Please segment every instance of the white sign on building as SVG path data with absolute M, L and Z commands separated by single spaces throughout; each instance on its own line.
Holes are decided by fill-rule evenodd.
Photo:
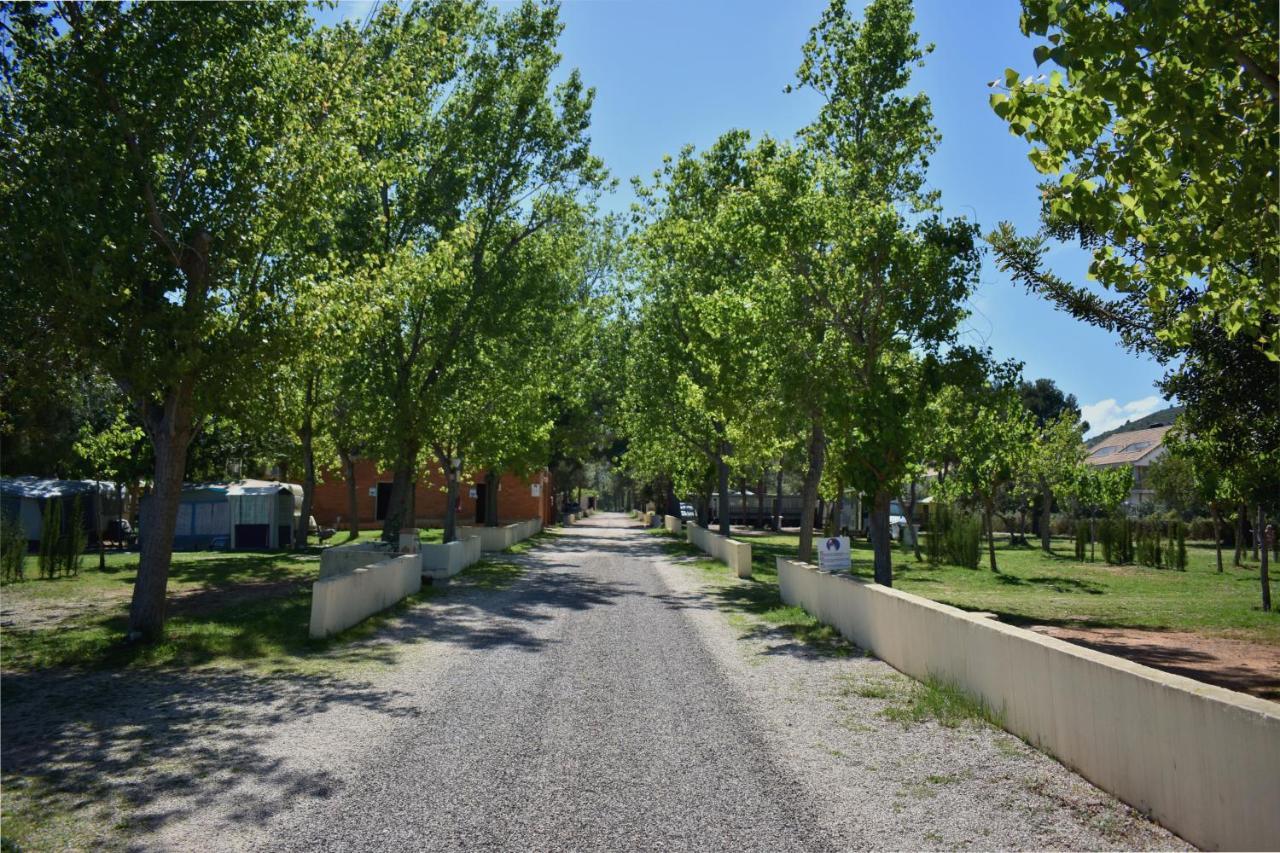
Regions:
M 840 537 L 828 537 L 822 540 L 819 550 L 819 569 L 834 572 L 850 570 L 850 554 L 849 537 Z
M 531 495 L 536 498 L 541 496 L 541 491 L 542 487 L 540 483 L 533 483 L 531 486 Z

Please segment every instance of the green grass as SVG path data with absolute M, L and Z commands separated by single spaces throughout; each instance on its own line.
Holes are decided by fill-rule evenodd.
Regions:
M 106 571 L 85 567 L 77 577 L 29 580 L 4 586 L 5 607 L 20 614 L 36 607 L 48 620 L 4 629 L 0 652 L 0 667 L 7 671 L 61 667 L 122 668 L 144 666 L 245 666 L 269 670 L 318 671 L 390 661 L 386 651 L 345 650 L 353 642 L 373 635 L 389 621 L 447 590 L 443 587 L 425 585 L 419 593 L 341 633 L 321 640 L 308 637 L 312 585 L 319 571 L 319 548 L 301 552 L 175 552 L 169 580 L 170 601 L 165 640 L 151 645 L 124 644 L 129 600 L 137 570 L 138 554 L 110 554 Z M 524 571 L 510 562 L 486 560 L 466 569 L 464 581 L 488 590 L 511 585 Z
M 753 550 L 753 578 L 739 580 L 726 564 L 707 557 L 702 551 L 664 530 L 652 533 L 661 539 L 664 551 L 672 557 L 681 558 L 681 563 L 705 575 L 713 583 L 712 594 L 718 607 L 730 614 L 739 614 L 750 617 L 757 626 L 769 631 L 781 631 L 792 639 L 820 653 L 844 656 L 850 654 L 853 648 L 835 629 L 822 623 L 798 606 L 788 606 L 781 598 L 775 566 L 772 561 L 755 558 Z
M 931 678 L 924 682 L 910 682 L 904 696 L 886 707 L 881 713 L 885 718 L 908 725 L 932 720 L 945 727 L 956 728 L 967 722 L 984 722 L 999 727 L 1000 721 L 997 715 L 982 702 L 971 696 L 957 686 Z
M 996 541 L 998 574 L 989 570 L 985 542 L 981 567 L 977 570 L 915 562 L 913 555 L 894 549 L 894 587 L 970 611 L 988 611 L 1013 624 L 1043 624 L 1063 626 L 1181 630 L 1280 645 L 1280 612 L 1261 612 L 1259 570 L 1256 564 L 1234 569 L 1227 552 L 1225 572 L 1218 574 L 1212 546 L 1188 543 L 1189 567 L 1183 572 L 1135 566 L 1108 566 L 1101 562 L 1075 561 L 1069 540 L 1054 541 L 1054 555 L 1046 555 L 1036 547 L 1010 547 L 1007 542 Z M 753 547 L 753 572 L 761 576 L 775 571 L 775 557 L 796 557 L 799 536 L 787 534 L 748 538 Z M 873 577 L 871 547 L 865 540 L 852 540 L 853 574 L 869 579 Z M 1271 572 L 1273 600 L 1280 601 L 1280 571 Z
M 338 530 L 333 537 L 328 540 L 327 546 L 343 545 L 355 542 L 363 542 L 376 541 L 381 538 L 381 529 L 371 529 L 369 530 L 361 530 L 355 538 L 351 538 L 348 531 Z M 439 544 L 443 543 L 443 528 L 419 528 L 419 540 L 424 543 L 430 543 Z

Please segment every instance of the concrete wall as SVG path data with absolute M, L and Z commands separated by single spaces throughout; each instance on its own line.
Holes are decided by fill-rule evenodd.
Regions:
M 751 578 L 751 569 L 752 557 L 750 544 L 733 540 L 711 532 L 691 522 L 685 529 L 688 542 L 733 568 L 739 578 Z
M 496 527 L 458 527 L 458 538 L 480 537 L 482 550 L 488 552 L 505 550 L 518 542 L 528 538 L 541 530 L 542 526 L 540 519 L 532 518 L 524 521 Z
M 445 544 L 421 544 L 420 549 L 422 576 L 437 579 L 445 579 L 455 576 L 464 568 L 480 560 L 482 550 L 480 536 L 470 536 L 463 539 Z
M 362 542 L 344 545 L 328 547 L 321 551 L 320 579 L 348 573 L 356 569 L 389 559 L 396 554 L 395 550 L 381 543 L 371 542 Z
M 683 522 L 681 518 L 668 515 L 663 515 L 663 521 L 666 531 L 679 534 L 682 530 Z
M 389 607 L 407 596 L 418 592 L 421 587 L 421 565 L 418 553 L 398 556 L 320 580 L 314 583 L 310 623 L 310 636 L 316 638 L 328 636 L 358 623 L 374 613 Z
M 1005 727 L 1193 843 L 1205 849 L 1280 850 L 1280 705 L 1146 667 L 856 578 L 822 572 L 813 566 L 779 558 L 777 562 L 782 597 L 788 604 L 797 604 L 897 669 L 921 680 L 930 676 L 956 684 L 999 712 Z

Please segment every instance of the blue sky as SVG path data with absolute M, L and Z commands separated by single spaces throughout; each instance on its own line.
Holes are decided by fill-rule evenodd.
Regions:
M 560 44 L 566 67 L 579 67 L 586 82 L 597 89 L 592 132 L 594 148 L 621 182 L 616 196 L 605 200 L 605 207 L 624 212 L 631 203 L 630 177 L 651 175 L 665 154 L 675 154 L 685 143 L 704 148 L 732 127 L 788 138 L 817 112 L 815 97 L 807 93 L 784 94 L 800 59 L 800 48 L 826 3 L 816 0 L 564 0 L 561 13 L 566 25 Z M 1012 221 L 1021 233 L 1036 230 L 1038 176 L 1026 160 L 1027 144 L 1013 137 L 987 107 L 987 83 L 1012 66 L 1025 74 L 1033 71 L 1032 44 L 1019 33 L 1017 0 L 917 0 L 917 30 L 935 49 L 913 83 L 930 95 L 942 142 L 931 163 L 930 178 L 949 214 L 975 218 L 986 231 L 1002 220 Z M 963 335 L 968 343 L 990 345 L 999 357 L 1021 359 L 1027 378 L 1047 376 L 1078 397 L 1096 433 L 1164 406 L 1152 384 L 1164 371 L 1151 360 L 1125 352 L 1109 334 L 1076 321 L 1013 284 L 997 270 L 988 255 Z M 1082 283 L 1088 258 L 1073 246 L 1055 247 L 1048 258 L 1056 273 Z M 342 2 L 335 16 L 362 17 L 368 2 Z

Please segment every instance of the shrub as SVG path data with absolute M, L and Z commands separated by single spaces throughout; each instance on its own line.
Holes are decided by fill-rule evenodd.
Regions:
M 65 519 L 63 539 L 62 570 L 65 575 L 76 576 L 79 572 L 88 542 L 82 498 L 78 494 L 74 500 L 69 519 Z
M 1076 519 L 1074 527 L 1074 535 L 1075 557 L 1078 561 L 1083 561 L 1087 559 L 1087 547 L 1089 543 L 1089 534 L 1087 522 L 1081 519 Z
M 26 533 L 19 520 L 7 518 L 0 518 L 0 576 L 5 581 L 15 581 L 24 579 L 24 567 L 27 544 Z
M 982 522 L 975 514 L 961 514 L 952 519 L 945 538 L 945 548 L 948 562 L 971 569 L 978 568 L 981 552 Z
M 931 512 L 931 522 L 929 534 L 925 542 L 927 560 L 932 564 L 946 563 L 976 569 L 980 561 L 982 526 L 980 519 L 974 515 L 955 511 L 942 505 L 935 505 Z
M 1186 524 L 1177 520 L 1174 524 L 1174 535 L 1170 543 L 1170 551 L 1172 567 L 1179 571 L 1185 571 L 1187 566 L 1186 529 Z
M 39 542 L 38 561 L 39 576 L 46 578 L 56 577 L 58 571 L 59 545 L 61 538 L 62 509 L 59 501 L 51 498 L 45 501 L 42 514 L 41 534 Z

